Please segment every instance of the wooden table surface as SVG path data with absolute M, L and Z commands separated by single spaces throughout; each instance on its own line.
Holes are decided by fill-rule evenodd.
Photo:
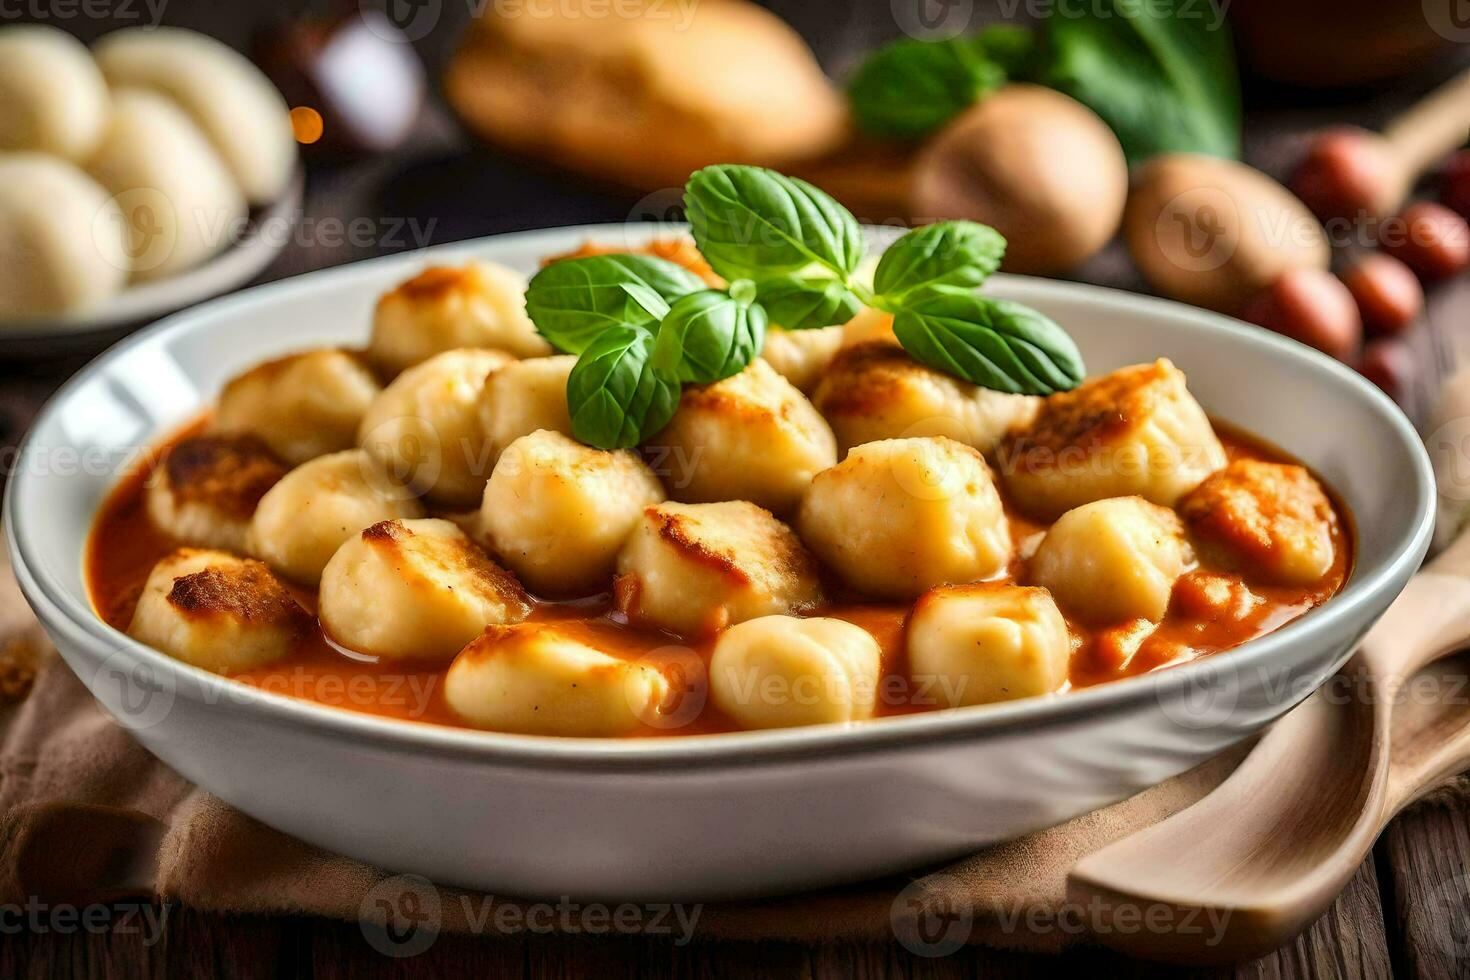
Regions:
M 667 941 L 533 936 L 512 939 L 441 936 L 424 953 L 406 960 L 375 953 L 356 924 L 309 918 L 231 917 L 171 907 L 159 939 L 120 926 L 98 934 L 27 930 L 0 914 L 0 977 L 241 975 L 248 976 L 501 976 L 1042 977 L 1059 969 L 1080 974 L 1146 978 L 1175 972 L 1096 950 L 1076 951 L 1059 959 L 966 948 L 945 958 L 925 959 L 894 944 L 807 946 L 788 944 L 694 943 L 680 948 Z M 569 186 L 554 176 L 528 170 L 469 144 L 443 116 L 431 112 L 414 143 L 402 153 L 353 166 L 312 167 L 301 234 L 262 279 L 285 276 L 416 244 L 415 237 L 437 243 L 517 228 L 627 218 L 633 203 L 625 196 Z M 1335 905 L 1304 935 L 1272 956 L 1231 968 L 1192 971 L 1197 977 L 1470 977 L 1470 793 L 1445 793 L 1398 817 Z M 1247 145 L 1250 162 L 1281 175 L 1311 128 L 1333 120 L 1377 124 L 1449 71 L 1442 64 L 1386 94 L 1329 104 L 1268 91 L 1252 91 Z M 1409 414 L 1422 419 L 1449 352 L 1470 339 L 1470 286 L 1462 280 L 1434 292 L 1428 316 L 1410 337 L 1425 380 L 1409 397 Z M 0 446 L 12 447 L 39 405 L 86 357 L 25 363 L 0 346 Z M 1080 277 L 1127 287 L 1138 283 L 1116 248 L 1081 270 Z M 370 245 L 338 242 L 321 219 L 366 217 L 382 239 Z

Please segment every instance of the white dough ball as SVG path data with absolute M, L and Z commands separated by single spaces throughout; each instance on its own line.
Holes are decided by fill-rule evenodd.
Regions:
M 490 349 L 462 349 L 443 352 L 402 373 L 370 404 L 360 423 L 358 441 L 399 479 L 426 494 L 431 501 L 448 508 L 469 509 L 479 503 L 493 463 L 480 426 L 477 409 L 488 374 L 512 361 L 510 354 Z
M 150 27 L 119 30 L 105 36 L 93 47 L 98 65 L 113 89 L 125 87 L 152 89 L 178 103 L 207 138 L 228 169 L 234 183 L 254 205 L 273 202 L 283 193 L 298 157 L 287 104 L 269 80 L 245 56 L 207 35 L 178 28 Z
M 131 637 L 182 661 L 220 674 L 263 666 L 287 656 L 312 627 L 312 619 L 264 564 L 220 551 L 181 549 L 158 561 L 148 576 L 128 631 Z
M 315 585 L 327 563 L 343 543 L 366 528 L 385 520 L 423 518 L 424 508 L 408 489 L 396 483 L 380 463 L 363 450 L 354 449 L 317 457 L 291 470 L 260 499 L 250 524 L 249 551 L 289 579 Z
M 230 380 L 221 392 L 213 420 L 218 431 L 252 433 L 264 441 L 280 458 L 293 465 L 354 446 L 359 425 L 370 404 L 382 390 L 361 356 L 346 349 L 324 348 L 289 355 L 262 363 Z
M 803 500 L 796 524 L 804 540 L 820 559 L 855 589 L 873 596 L 900 599 L 915 597 L 930 586 L 983 579 L 1003 570 L 1011 555 L 1011 537 L 1002 504 L 985 460 L 977 450 L 945 437 L 883 440 L 855 447 L 843 462 L 817 475 Z
M 656 722 L 660 708 L 671 688 L 666 678 L 651 666 L 617 658 L 560 632 L 555 626 L 525 622 L 519 625 L 490 627 L 456 656 L 444 679 L 445 700 L 460 718 L 478 727 L 508 732 L 560 736 L 609 737 L 628 734 L 647 722 Z
M 318 613 L 324 629 L 334 641 L 354 651 L 386 659 L 449 662 L 461 648 L 491 625 L 518 622 L 530 614 L 530 603 L 515 578 L 488 558 L 454 523 L 439 519 L 385 521 L 371 526 L 344 542 L 322 570 Z
M 836 462 L 836 442 L 829 427 L 807 399 L 763 360 L 756 359 L 740 373 L 712 384 L 686 387 L 678 408 L 668 425 L 643 444 L 663 475 L 671 497 L 684 502 L 749 501 L 781 515 L 792 512 L 815 474 Z
M 571 423 L 566 394 L 567 380 L 578 359 L 575 355 L 559 355 L 514 361 L 494 371 L 486 381 L 479 405 L 479 414 L 482 430 L 489 442 L 492 459 L 497 459 L 513 441 L 542 429 L 571 435 Z
M 131 271 L 128 230 L 121 210 L 105 189 L 85 173 L 64 161 L 34 153 L 0 154 L 0 320 L 46 317 L 94 309 L 122 289 Z
M 66 31 L 40 24 L 18 24 L 0 28 L 0 151 L 34 151 L 76 162 L 84 161 L 97 145 L 105 125 L 109 103 L 106 83 L 86 47 Z
M 831 363 L 812 396 L 814 405 L 832 427 L 842 454 L 855 446 L 884 439 L 924 436 L 946 436 L 989 454 L 1009 431 L 1032 422 L 1043 401 L 1038 397 L 1012 394 L 979 387 L 919 363 L 894 343 L 878 340 L 845 347 Z
M 814 389 L 844 342 L 844 328 L 841 324 L 820 328 L 797 330 L 786 330 L 773 325 L 768 327 L 760 357 L 802 393 L 808 393 Z
M 145 491 L 145 510 L 157 528 L 182 543 L 239 552 L 247 551 L 250 522 L 260 500 L 288 472 L 263 443 L 252 436 L 201 436 L 185 439 L 169 448 L 163 460 L 150 476 Z
M 868 631 L 842 620 L 771 615 L 746 621 L 727 628 L 716 640 L 710 665 L 710 693 L 716 705 L 745 729 L 760 729 L 846 722 L 871 718 L 875 710 L 881 666 L 881 649 Z
M 813 607 L 822 599 L 817 565 L 792 530 L 762 508 L 743 500 L 693 505 L 669 502 L 647 508 L 619 556 L 615 595 L 620 610 L 633 622 L 664 629 L 689 638 L 712 634 L 732 624 L 765 615 L 796 612 Z
M 497 348 L 519 358 L 551 355 L 551 346 L 539 336 L 525 311 L 524 296 L 528 281 L 517 272 L 492 262 L 472 261 L 458 267 L 432 266 L 383 295 L 376 304 L 369 352 L 375 363 L 387 374 L 393 375 L 440 353 L 457 348 Z
M 1157 622 L 1164 618 L 1175 581 L 1194 564 L 1194 554 L 1183 533 L 1182 523 L 1174 512 L 1135 496 L 1094 501 L 1064 513 L 1048 531 L 1029 562 L 1030 581 L 1051 591 L 1063 610 L 1096 623 L 1113 623 L 1138 618 Z
M 1088 381 L 1072 391 L 1049 395 L 1032 425 L 1006 439 L 999 452 L 1002 474 L 1015 502 L 1027 512 L 1047 520 L 1089 501 L 1134 495 L 1170 508 L 1211 473 L 1226 465 L 1226 455 L 1205 413 L 1187 389 L 1184 374 L 1167 359 L 1128 367 Z
M 246 202 L 217 153 L 186 114 L 168 98 L 140 89 L 115 90 L 111 117 L 101 142 L 88 164 L 89 171 L 113 197 L 125 215 L 134 276 L 154 278 L 175 274 L 201 262 L 227 245 L 247 215 Z
M 663 487 L 650 469 L 631 451 L 611 452 L 587 447 L 561 434 L 542 429 L 514 441 L 501 456 L 485 488 L 480 517 L 482 530 L 492 550 L 535 592 L 557 596 L 580 596 L 606 591 L 611 583 L 619 550 L 641 518 L 644 508 L 664 500 Z
M 934 698 L 940 706 L 951 707 L 983 704 L 1053 693 L 1067 681 L 1071 647 L 1067 625 L 1050 593 L 1046 589 L 998 583 L 976 583 L 965 585 L 939 587 L 926 592 L 917 600 L 908 620 L 906 640 L 911 676 L 918 692 Z

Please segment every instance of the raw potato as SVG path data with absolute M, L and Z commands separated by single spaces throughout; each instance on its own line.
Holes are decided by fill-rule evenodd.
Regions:
M 493 464 L 481 430 L 477 408 L 489 374 L 514 360 L 508 353 L 487 349 L 463 349 L 443 352 L 403 372 L 371 403 L 360 424 L 357 441 L 397 477 L 427 495 L 432 502 L 453 509 L 472 509 L 480 500 Z
M 1182 153 L 1155 156 L 1138 171 L 1125 213 L 1124 236 L 1135 263 L 1150 283 L 1164 295 L 1231 314 L 1290 268 L 1328 269 L 1331 252 L 1323 228 L 1302 202 L 1268 176 L 1244 164 L 1215 157 Z
M 247 215 L 246 201 L 222 161 L 188 116 L 168 98 L 140 89 L 115 89 L 110 123 L 87 168 L 123 209 L 130 238 L 129 253 L 135 278 L 155 278 L 174 274 L 199 263 L 225 247 Z
M 809 393 L 815 387 L 844 342 L 844 328 L 841 324 L 828 327 L 793 331 L 773 326 L 768 327 L 760 357 L 802 393 Z
M 1331 569 L 1335 556 L 1332 531 L 1337 521 L 1330 502 L 1320 484 L 1302 466 L 1241 459 L 1212 475 L 1182 501 L 1179 512 L 1197 537 L 1223 549 L 1246 575 L 1282 585 L 1307 586 L 1321 581 Z
M 822 600 L 817 565 L 795 534 L 767 511 L 743 500 L 693 505 L 669 502 L 647 508 L 619 556 L 615 594 L 619 608 L 632 622 L 664 629 L 691 638 L 712 634 L 732 624 L 765 615 L 797 612 L 814 606 Z
M 1041 398 L 1005 393 L 979 387 L 915 362 L 903 349 L 885 340 L 867 341 L 844 348 L 833 361 L 813 394 L 813 404 L 832 427 L 843 455 L 854 446 L 885 439 L 944 435 L 986 453 L 993 451 L 1002 437 L 1015 428 L 1031 424 L 1042 404 Z
M 131 271 L 128 230 L 122 211 L 103 187 L 73 165 L 37 153 L 0 154 L 0 320 L 47 317 L 93 309 L 121 290 Z
M 215 428 L 225 432 L 246 432 L 258 436 L 283 460 L 294 465 L 354 446 L 359 425 L 369 406 L 382 389 L 359 354 L 341 349 L 326 348 L 301 352 L 265 362 L 232 379 L 222 390 L 215 412 Z
M 431 519 L 385 521 L 371 526 L 341 545 L 322 571 L 318 613 L 323 628 L 334 641 L 352 650 L 390 660 L 449 661 L 471 640 L 480 635 L 487 626 L 518 622 L 530 614 L 530 603 L 514 576 L 493 563 L 453 522 Z
M 727 628 L 716 641 L 710 664 L 710 694 L 717 706 L 745 729 L 761 729 L 856 721 L 873 717 L 880 676 L 881 652 L 877 642 L 867 631 L 843 620 L 772 615 L 750 620 Z
M 97 145 L 106 123 L 109 102 L 106 83 L 86 47 L 65 31 L 41 24 L 18 24 L 0 29 L 0 151 L 32 151 L 82 163 Z
M 144 507 L 153 523 L 160 530 L 183 543 L 238 552 L 246 552 L 251 519 L 261 498 L 286 474 L 286 469 L 261 441 L 250 435 L 192 437 L 173 445 L 147 482 Z
M 829 426 L 806 398 L 762 359 L 756 359 L 740 373 L 710 385 L 686 387 L 675 415 L 668 425 L 644 444 L 666 478 L 672 498 L 694 503 L 744 499 L 782 515 L 792 512 L 815 474 L 836 463 L 836 443 Z
M 842 463 L 817 475 L 802 502 L 796 525 L 804 541 L 822 561 L 855 589 L 878 598 L 911 599 L 934 585 L 983 579 L 1002 570 L 1011 556 L 1009 527 L 988 466 L 977 450 L 945 437 L 882 440 L 854 448 Z
M 175 28 L 151 27 L 120 30 L 107 35 L 94 46 L 96 60 L 111 87 L 151 88 L 179 104 L 214 146 L 238 186 L 252 204 L 267 204 L 279 198 L 296 164 L 296 144 L 285 101 L 270 82 L 247 58 L 208 35 Z
M 312 626 L 312 619 L 264 564 L 219 551 L 184 548 L 160 559 L 148 576 L 128 630 L 130 636 L 181 661 L 218 673 L 229 673 L 263 666 L 287 656 Z
M 1070 613 L 1096 623 L 1115 623 L 1137 618 L 1158 622 L 1165 616 L 1174 582 L 1195 563 L 1178 517 L 1172 511 L 1135 496 L 1094 501 L 1067 512 L 1049 529 L 1029 563 L 1030 582 L 1050 590 L 1060 605 Z
M 423 518 L 423 508 L 411 491 L 394 481 L 386 469 L 363 450 L 353 449 L 315 458 L 291 470 L 260 499 L 250 524 L 249 551 L 286 577 L 305 584 L 318 584 L 324 567 L 340 546 L 365 528 L 385 520 Z
M 428 268 L 381 296 L 376 306 L 369 349 L 373 361 L 390 377 L 441 353 L 458 348 L 496 348 L 521 359 L 552 354 L 551 347 L 536 332 L 524 309 L 525 278 L 507 267 L 485 261 L 471 261 L 460 267 L 433 266 Z
M 685 6 L 642 0 L 620 5 L 611 15 L 601 0 L 565 0 L 539 8 L 534 16 L 478 17 L 445 74 L 445 94 L 462 119 L 489 141 L 559 166 L 642 189 L 682 186 L 691 171 L 705 165 L 730 162 L 780 167 L 789 161 L 819 156 L 836 148 L 847 133 L 843 97 L 824 74 L 801 36 L 774 14 L 746 0 L 705 0 Z
M 934 697 L 941 706 L 954 707 L 983 704 L 1047 694 L 1058 690 L 1067 679 L 1071 645 L 1066 623 L 1047 589 L 998 583 L 980 583 L 931 589 L 917 600 L 907 624 L 907 640 L 910 674 L 920 693 Z
M 577 360 L 576 355 L 559 355 L 512 362 L 496 370 L 487 378 L 478 409 L 482 430 L 488 440 L 492 463 L 515 440 L 542 429 L 571 435 L 571 424 L 566 395 L 567 379 Z
M 1054 90 L 1031 84 L 1011 84 L 985 97 L 926 142 L 915 160 L 911 194 L 911 214 L 921 222 L 943 219 L 968 219 L 991 225 L 1008 239 L 1003 269 L 1014 272 L 1049 274 L 1069 269 L 1101 250 L 1119 228 L 1128 191 L 1128 166 L 1118 139 L 1102 120 L 1082 104 Z
M 587 447 L 557 432 L 542 430 L 514 441 L 501 456 L 485 489 L 479 520 L 492 550 L 535 592 L 554 596 L 580 596 L 606 591 L 612 580 L 619 550 L 640 519 L 645 507 L 664 501 L 663 487 L 653 473 L 633 451 L 610 452 Z
M 563 736 L 610 737 L 627 734 L 648 720 L 655 719 L 671 688 L 666 678 L 650 665 L 618 659 L 542 623 L 526 623 L 512 626 L 492 626 L 465 647 L 450 666 L 444 680 L 445 700 L 460 718 L 477 727 L 515 733 Z
M 1172 506 L 1211 473 L 1226 465 L 1226 455 L 1205 413 L 1187 389 L 1185 377 L 1169 360 L 1160 358 L 1157 362 L 1123 368 L 1046 399 L 1033 425 L 1006 438 L 999 452 L 1002 474 L 1014 500 L 1026 512 L 1047 520 L 1082 504 L 1112 497 L 1138 495 L 1157 504 Z

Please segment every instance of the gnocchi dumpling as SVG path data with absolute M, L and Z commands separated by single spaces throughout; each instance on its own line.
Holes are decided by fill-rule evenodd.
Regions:
M 83 161 L 93 151 L 106 125 L 109 100 L 106 83 L 87 48 L 68 32 L 44 24 L 11 24 L 0 31 L 0 151 L 32 151 L 76 162 Z
M 925 436 L 946 436 L 989 454 L 1011 430 L 1030 424 L 1041 406 L 1040 398 L 985 389 L 955 378 L 914 361 L 902 348 L 885 341 L 869 341 L 845 348 L 833 361 L 813 395 L 814 405 L 832 427 L 842 453 L 860 444 L 886 439 Z
M 155 564 L 146 581 L 128 630 L 130 636 L 179 660 L 220 674 L 263 666 L 287 656 L 311 627 L 312 619 L 263 563 L 219 551 L 187 548 L 177 550 Z
M 522 621 L 530 612 L 530 602 L 515 577 L 491 561 L 458 526 L 444 519 L 380 521 L 347 540 L 329 560 L 321 575 L 318 612 L 324 631 L 337 643 L 353 651 L 390 660 L 447 661 L 488 626 Z
M 611 452 L 587 447 L 559 433 L 542 430 L 516 440 L 502 453 L 486 487 L 480 514 L 482 531 L 492 550 L 535 592 L 572 597 L 604 591 L 611 582 L 620 548 L 640 519 L 645 507 L 664 501 L 663 485 L 641 459 L 631 451 Z
M 1007 438 L 1000 449 L 1003 476 L 1015 500 L 1028 513 L 1048 519 L 1090 501 L 1134 495 L 1169 508 L 1227 462 L 1225 452 L 1205 413 L 1187 389 L 1184 374 L 1165 358 L 1151 364 L 1135 365 L 1089 381 L 1074 390 L 1049 396 L 1032 425 Z
M 488 374 L 514 360 L 507 353 L 488 349 L 448 350 L 401 373 L 369 406 L 359 426 L 358 443 L 386 466 L 396 477 L 426 494 L 431 501 L 447 508 L 471 509 L 479 502 L 492 465 L 476 411 Z
M 572 432 L 566 392 L 568 378 L 577 361 L 576 355 L 558 355 L 514 361 L 496 370 L 487 378 L 479 403 L 479 419 L 493 462 L 514 441 L 539 430 L 548 430 L 568 435 Z
M 747 500 L 780 515 L 793 511 L 813 476 L 836 462 L 836 443 L 830 428 L 805 397 L 763 360 L 756 359 L 738 374 L 712 384 L 687 387 L 670 423 L 646 442 L 644 449 L 663 461 L 671 496 L 686 503 Z
M 909 618 L 906 632 L 910 675 L 920 691 L 947 707 L 976 705 L 1046 694 L 1058 690 L 1067 679 L 1071 643 L 1065 620 L 1047 589 L 999 583 L 975 583 L 930 589 L 917 600 Z
M 691 637 L 708 635 L 733 624 L 764 615 L 801 611 L 817 604 L 822 596 L 816 563 L 793 531 L 760 506 L 742 500 L 693 505 L 669 502 L 647 507 L 619 555 L 614 591 L 618 607 L 631 621 Z
M 246 552 L 250 522 L 260 500 L 286 473 L 286 469 L 259 439 L 246 435 L 209 435 L 187 438 L 172 446 L 149 478 L 145 492 L 145 509 L 156 527 L 182 543 L 239 552 Z
M 381 388 L 361 356 L 351 351 L 328 348 L 301 352 L 265 362 L 233 378 L 222 390 L 215 413 L 215 427 L 222 432 L 248 432 L 262 439 L 278 457 L 294 466 L 316 457 L 354 447 L 358 425 Z
M 87 167 L 92 176 L 111 194 L 125 216 L 133 274 L 139 279 L 168 276 L 190 267 L 222 249 L 247 214 L 247 203 L 219 156 L 186 114 L 172 101 L 153 92 L 139 89 L 114 90 L 108 126 Z
M 844 334 L 842 325 L 800 330 L 787 330 L 773 325 L 767 328 L 760 357 L 802 393 L 812 391 L 843 344 Z
M 547 624 L 524 623 L 510 626 L 492 626 L 466 646 L 453 661 L 444 679 L 445 700 L 457 715 L 474 726 L 508 732 L 562 736 L 607 737 L 627 734 L 646 722 L 656 722 L 660 708 L 671 690 L 668 680 L 656 668 L 639 662 L 618 659 Z
M 1192 567 L 1195 558 L 1176 513 L 1136 496 L 1094 501 L 1064 513 L 1047 532 L 1029 563 L 1030 581 L 1051 591 L 1060 605 L 1070 613 L 1096 623 L 1109 623 L 1138 618 L 1158 622 L 1164 617 L 1175 581 Z
M 739 623 L 722 632 L 714 645 L 709 674 L 710 694 L 716 706 L 747 730 L 857 721 L 874 716 L 881 666 L 881 651 L 874 637 L 859 626 L 833 618 L 799 618 L 783 615 L 769 615 Z
M 261 498 L 251 520 L 248 551 L 288 578 L 305 584 L 317 584 L 328 561 L 343 543 L 366 527 L 383 521 L 424 517 L 423 507 L 409 489 L 394 481 L 385 468 L 365 451 L 354 449 L 319 457 L 292 469 Z
M 472 261 L 458 267 L 432 266 L 380 297 L 375 310 L 369 351 L 373 361 L 390 376 L 443 352 L 459 348 L 496 348 L 517 357 L 537 357 L 553 353 L 549 344 L 537 334 L 524 308 L 525 278 L 507 267 L 488 262 Z
M 803 499 L 796 524 L 803 539 L 816 555 L 849 585 L 869 595 L 894 599 L 913 598 L 932 586 L 987 578 L 1004 569 L 1013 549 L 1007 520 L 987 463 L 977 450 L 945 437 L 881 440 L 855 447 L 841 463 L 817 475 Z
M 1241 459 L 1212 475 L 1181 501 L 1180 513 L 1200 541 L 1223 550 L 1229 561 L 1271 583 L 1304 586 L 1321 581 L 1331 569 L 1335 558 L 1332 530 L 1337 522 L 1331 504 L 1320 484 L 1302 466 Z

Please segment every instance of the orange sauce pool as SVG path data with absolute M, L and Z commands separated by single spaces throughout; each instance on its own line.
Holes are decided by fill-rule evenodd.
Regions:
M 1067 618 L 1074 645 L 1067 688 L 1084 687 L 1179 664 L 1225 650 L 1273 630 L 1326 601 L 1341 588 L 1353 566 L 1353 535 L 1350 514 L 1334 499 L 1338 519 L 1333 528 L 1335 559 L 1331 572 L 1318 584 L 1305 588 L 1248 583 L 1250 591 L 1261 600 L 1244 617 L 1181 601 L 1178 587 L 1165 619 L 1155 626 L 1141 621 L 1101 627 Z M 233 680 L 271 692 L 372 715 L 465 728 L 447 706 L 441 686 L 446 665 L 377 662 L 338 650 L 317 630 L 303 639 L 294 654 L 279 664 L 232 674 Z M 663 707 L 672 720 L 669 727 L 649 727 L 635 735 L 703 734 L 738 730 L 706 697 L 702 675 L 714 641 L 687 642 L 670 634 L 630 626 L 618 613 L 609 594 L 572 601 L 535 601 L 531 621 L 551 622 L 613 655 L 655 663 L 673 680 L 681 702 Z M 202 420 L 181 431 L 124 477 L 100 509 L 85 549 L 85 573 L 95 610 L 108 625 L 126 631 L 151 567 L 180 544 L 154 527 L 144 511 L 143 493 L 147 479 L 171 444 L 200 432 Z M 925 683 L 910 683 L 903 640 L 910 603 L 873 603 L 829 587 L 836 599 L 814 613 L 852 622 L 872 633 L 883 651 L 883 679 L 877 692 L 879 717 L 933 710 L 940 704 Z M 1229 457 L 1294 463 L 1287 455 L 1223 423 L 1214 424 Z M 1005 501 L 1018 554 L 1012 557 L 1010 577 L 1020 572 L 1020 547 L 1047 526 L 1021 516 Z M 314 612 L 317 598 L 311 589 L 291 587 L 302 605 Z M 1202 565 L 1198 573 L 1240 582 L 1240 576 Z

